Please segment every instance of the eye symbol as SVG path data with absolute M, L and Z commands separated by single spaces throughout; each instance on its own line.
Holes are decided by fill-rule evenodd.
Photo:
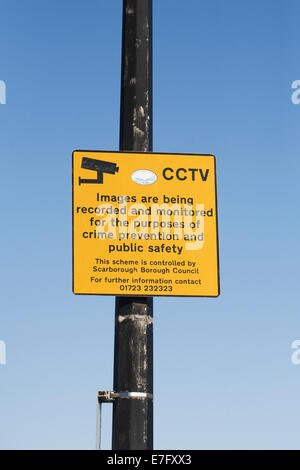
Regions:
M 131 176 L 132 179 L 135 183 L 143 185 L 149 185 L 155 183 L 157 180 L 157 176 L 154 172 L 150 170 L 141 169 L 133 172 Z

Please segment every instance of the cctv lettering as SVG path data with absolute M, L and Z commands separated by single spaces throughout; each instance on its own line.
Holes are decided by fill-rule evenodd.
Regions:
M 175 169 L 168 167 L 169 168 L 164 168 L 162 174 L 163 178 L 167 180 L 171 180 L 176 179 L 180 181 L 188 180 L 195 181 L 199 179 L 204 182 L 206 182 L 208 178 L 209 173 L 209 169 L 204 170 L 196 168 L 187 168 L 189 169 L 181 168 Z

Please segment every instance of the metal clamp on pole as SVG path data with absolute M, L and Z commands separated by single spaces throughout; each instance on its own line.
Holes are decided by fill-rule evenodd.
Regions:
M 96 450 L 101 450 L 101 436 L 102 414 L 102 403 L 113 403 L 116 398 L 120 398 L 129 399 L 133 398 L 144 399 L 149 399 L 153 400 L 153 394 L 149 393 L 141 392 L 125 392 L 103 391 L 97 391 L 97 401 L 96 424 Z
M 112 392 L 113 398 L 146 398 L 153 399 L 153 394 L 144 392 Z
M 98 391 L 97 394 L 98 402 L 101 403 L 112 403 L 114 399 L 114 392 L 112 391 Z

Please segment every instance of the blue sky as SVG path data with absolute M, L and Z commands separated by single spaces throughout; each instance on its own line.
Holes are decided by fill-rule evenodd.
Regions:
M 296 0 L 208 1 L 154 0 L 154 152 L 215 153 L 217 160 L 221 286 L 221 295 L 218 299 L 188 298 L 159 298 L 154 301 L 155 333 L 155 449 L 180 449 L 299 448 L 299 407 L 300 367 L 291 363 L 291 342 L 300 338 L 298 271 L 299 267 L 299 146 L 300 106 L 291 103 L 291 83 L 300 78 L 298 54 L 300 5 Z M 71 152 L 76 148 L 118 150 L 121 44 L 121 0 L 56 1 L 6 0 L 1 5 L 0 56 L 0 80 L 6 81 L 6 105 L 0 105 L 1 225 L 1 294 L 0 339 L 6 343 L 7 365 L 0 365 L 0 449 L 90 449 L 94 447 L 96 390 L 112 388 L 113 362 L 114 297 L 74 296 L 71 289 Z M 104 423 L 104 447 L 110 447 L 110 408 L 107 404 Z

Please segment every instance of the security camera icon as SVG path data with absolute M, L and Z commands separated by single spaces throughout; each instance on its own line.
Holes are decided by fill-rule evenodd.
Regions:
M 83 157 L 82 160 L 81 168 L 89 170 L 96 171 L 97 173 L 97 179 L 84 179 L 79 176 L 79 185 L 84 184 L 103 184 L 103 174 L 106 173 L 110 174 L 114 174 L 119 171 L 119 167 L 114 163 L 94 159 L 86 157 Z

